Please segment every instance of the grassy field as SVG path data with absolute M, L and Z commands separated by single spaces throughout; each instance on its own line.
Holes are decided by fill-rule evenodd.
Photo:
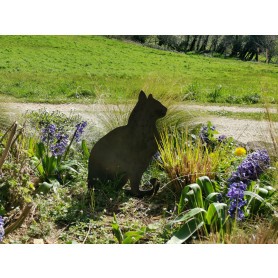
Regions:
M 247 104 L 268 101 L 278 103 L 278 77 L 277 79 L 278 65 L 267 65 L 262 63 L 244 62 L 235 60 L 207 57 L 200 55 L 175 53 L 154 49 L 131 43 L 114 40 L 99 36 L 0 36 L 0 94 L 32 102 L 93 102 L 100 99 L 104 99 L 112 102 L 136 97 L 140 89 L 156 95 L 167 95 L 178 101 L 187 100 L 199 102 Z

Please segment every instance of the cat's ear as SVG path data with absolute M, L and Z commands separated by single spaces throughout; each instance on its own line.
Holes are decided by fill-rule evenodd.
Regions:
M 148 99 L 153 99 L 153 97 L 151 93 L 148 97 Z
M 139 96 L 138 100 L 141 101 L 146 101 L 147 99 L 147 97 L 145 93 L 141 90 Z

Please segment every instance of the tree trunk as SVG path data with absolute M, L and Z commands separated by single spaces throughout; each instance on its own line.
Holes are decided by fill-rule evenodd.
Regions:
M 234 57 L 238 57 L 241 49 L 241 44 L 240 39 L 238 35 L 235 35 L 234 38 L 232 46 L 231 56 Z
M 201 35 L 199 35 L 198 38 L 197 44 L 195 50 L 197 52 L 199 52 L 199 47 L 203 36 Z
M 204 52 L 206 49 L 209 38 L 209 35 L 205 36 L 205 37 L 199 50 L 199 52 Z
M 183 40 L 179 46 L 179 51 L 187 52 L 187 48 L 189 43 L 189 37 L 191 36 L 185 35 Z
M 269 49 L 267 47 L 265 52 L 266 58 L 266 63 L 268 64 L 270 61 Z
M 193 51 L 195 47 L 196 41 L 198 37 L 199 36 L 194 35 L 196 36 L 193 36 L 193 39 L 190 45 L 189 50 L 189 51 Z
M 219 38 L 219 37 L 220 36 L 216 35 L 214 36 L 213 36 L 211 45 L 210 50 L 212 53 L 216 51 Z

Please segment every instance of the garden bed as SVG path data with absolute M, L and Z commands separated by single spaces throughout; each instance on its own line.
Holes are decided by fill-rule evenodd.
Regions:
M 122 113 L 116 121 L 111 121 L 107 118 L 100 117 L 97 125 L 93 125 L 93 121 L 88 121 L 93 112 L 84 112 L 80 115 L 69 113 L 74 106 L 67 106 L 67 113 L 42 110 L 27 113 L 24 117 L 23 126 L 13 126 L 5 135 L 5 128 L 1 133 L 0 157 L 5 161 L 1 166 L 0 189 L 1 206 L 0 211 L 3 236 L 3 243 L 147 243 L 194 243 L 207 242 L 230 243 L 273 243 L 277 242 L 277 222 L 276 218 L 277 200 L 277 156 L 276 149 L 272 148 L 270 153 L 260 147 L 245 149 L 246 145 L 228 134 L 217 133 L 215 128 L 210 122 L 195 126 L 185 120 L 183 124 L 177 125 L 169 118 L 160 124 L 161 143 L 158 154 L 153 160 L 148 170 L 143 177 L 144 184 L 153 176 L 160 181 L 161 187 L 157 194 L 149 198 L 140 199 L 127 197 L 123 190 L 117 191 L 111 186 L 104 187 L 100 192 L 88 191 L 87 186 L 87 161 L 90 148 L 103 133 L 125 121 L 127 113 Z M 245 240 L 243 235 L 256 234 L 261 234 L 253 237 L 255 242 Z M 99 131 L 96 127 L 102 124 L 103 130 Z M 267 229 L 263 231 L 264 224 L 268 222 Z M 95 137 L 90 137 L 95 131 Z M 251 168 L 245 167 L 251 163 Z

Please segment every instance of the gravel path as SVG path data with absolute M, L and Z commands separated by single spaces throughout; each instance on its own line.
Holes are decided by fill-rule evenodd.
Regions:
M 266 111 L 265 108 L 250 107 L 246 107 L 228 106 L 221 106 L 203 105 L 178 105 L 178 107 L 183 108 L 188 110 L 192 110 L 199 111 L 197 110 L 204 111 L 215 111 L 213 112 L 219 111 L 219 112 L 223 111 L 232 112 L 259 113 L 263 113 Z M 272 108 L 268 110 L 272 113 L 277 113 L 277 109 Z
M 117 106 L 115 105 L 91 104 L 46 104 L 24 103 L 18 103 L 9 102 L 5 103 L 0 103 L 0 113 L 4 118 L 8 118 L 11 122 L 17 119 L 20 114 L 24 113 L 28 110 L 30 111 L 44 108 L 50 111 L 58 110 L 66 114 L 73 112 L 81 115 L 82 118 L 95 125 L 100 126 L 99 116 L 103 113 L 110 111 L 124 110 L 128 107 L 124 105 Z M 228 136 L 232 136 L 239 141 L 246 143 L 249 141 L 260 141 L 271 142 L 269 123 L 266 121 L 261 121 L 238 119 L 223 117 L 209 116 L 205 118 L 199 118 L 195 121 L 199 123 L 205 123 L 210 120 L 216 127 L 220 134 L 224 134 Z M 266 110 L 262 108 L 244 107 L 218 106 L 190 105 L 178 105 L 176 108 L 188 111 L 219 111 L 242 112 L 263 112 Z M 273 128 L 277 131 L 278 129 L 278 122 L 273 123 Z M 276 113 L 275 109 L 271 109 L 271 113 Z

